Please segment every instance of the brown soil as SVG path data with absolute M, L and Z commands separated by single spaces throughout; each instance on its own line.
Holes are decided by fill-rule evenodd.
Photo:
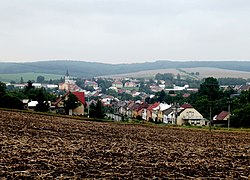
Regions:
M 250 179 L 250 133 L 222 132 L 214 132 L 210 133 L 203 130 L 198 130 L 142 125 L 134 125 L 84 121 L 16 112 L 0 111 L 0 178 L 13 179 L 18 179 L 22 178 L 29 179 L 71 179 L 94 178 L 126 178 L 130 179 L 134 178 L 147 179 L 159 178 L 186 179 L 196 178 L 203 179 L 219 179 L 224 178 L 233 179 Z

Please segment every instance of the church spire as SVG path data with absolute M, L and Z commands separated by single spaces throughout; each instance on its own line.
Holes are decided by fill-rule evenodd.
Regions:
M 68 69 L 67 68 L 66 75 L 68 78 L 69 76 Z
M 66 73 L 64 79 L 65 77 L 65 83 L 70 83 L 70 79 L 68 69 L 67 69 Z

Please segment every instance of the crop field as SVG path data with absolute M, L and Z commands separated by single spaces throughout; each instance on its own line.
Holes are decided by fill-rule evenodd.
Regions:
M 17 112 L 0 111 L 0 179 L 61 179 L 104 178 L 108 179 L 112 178 L 147 179 L 161 178 L 176 179 L 219 179 L 223 178 L 232 179 L 250 179 L 250 134 L 246 132 L 215 132 L 210 133 L 206 130 L 200 130 L 138 124 L 133 124 L 102 122 L 96 122 L 33 114 Z
M 246 78 L 244 79 L 250 78 L 250 72 L 241 71 L 229 70 L 217 68 L 197 67 L 199 68 L 180 68 L 183 70 L 187 72 L 187 73 L 184 73 L 184 72 L 177 69 L 165 69 L 151 70 L 135 72 L 133 73 L 119 74 L 103 76 L 100 77 L 122 78 L 128 77 L 141 78 L 153 78 L 158 73 L 164 74 L 165 73 L 171 73 L 175 75 L 180 74 L 183 78 L 187 77 L 191 78 L 193 77 L 187 74 L 188 73 L 197 72 L 201 75 L 197 76 L 200 79 L 208 77 L 221 78 L 229 77 L 234 78 Z
M 37 76 L 39 76 L 40 75 L 45 77 L 45 80 L 55 79 L 59 79 L 65 75 L 48 74 L 42 73 L 38 73 L 30 72 L 28 73 L 24 73 L 8 74 L 0 74 L 0 81 L 9 82 L 14 81 L 19 82 L 21 77 L 23 77 L 23 79 L 26 83 L 29 80 L 36 80 Z
M 218 78 L 228 78 L 226 77 L 233 78 L 243 78 L 247 79 L 250 78 L 250 72 L 242 71 L 231 70 L 216 68 L 209 68 L 202 67 L 198 68 L 181 68 L 187 72 L 191 73 L 192 72 L 199 72 L 201 78 L 211 77 Z

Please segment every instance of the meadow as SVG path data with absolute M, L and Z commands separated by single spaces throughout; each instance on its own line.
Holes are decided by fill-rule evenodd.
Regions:
M 24 82 L 27 82 L 29 80 L 36 80 L 37 76 L 39 76 L 40 75 L 45 77 L 45 80 L 50 80 L 50 79 L 54 80 L 55 79 L 59 79 L 65 75 L 48 74 L 44 73 L 40 73 L 28 72 L 29 73 L 24 73 L 8 74 L 0 74 L 0 81 L 7 82 L 15 81 L 16 82 L 20 82 L 21 77 L 23 77 Z

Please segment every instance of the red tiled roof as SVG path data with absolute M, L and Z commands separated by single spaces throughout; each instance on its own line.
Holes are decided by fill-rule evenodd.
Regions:
M 229 115 L 229 112 L 225 111 L 222 111 L 216 118 L 216 120 L 225 120 L 225 117 Z
M 111 84 L 119 84 L 119 85 L 123 84 L 123 83 L 119 81 L 116 81 Z
M 82 104 L 85 104 L 85 96 L 84 92 L 72 92 L 72 95 L 73 93 Z
M 158 105 L 159 107 L 160 102 L 157 102 L 147 108 L 147 110 L 152 110 L 152 109 L 157 107 Z
M 69 96 L 69 92 L 68 92 L 62 96 L 58 98 L 54 104 L 56 105 L 63 100 L 63 98 L 67 96 L 68 94 Z
M 184 104 L 180 107 L 185 109 L 188 108 L 193 108 L 193 106 L 187 103 L 185 104 Z
M 56 105 L 63 100 L 63 98 L 67 96 L 71 93 L 75 95 L 79 101 L 83 104 L 85 104 L 85 96 L 84 92 L 67 92 L 67 93 L 63 95 L 63 96 L 58 98 L 54 104 Z
M 187 98 L 191 95 L 189 93 L 185 93 L 181 96 L 184 98 Z

